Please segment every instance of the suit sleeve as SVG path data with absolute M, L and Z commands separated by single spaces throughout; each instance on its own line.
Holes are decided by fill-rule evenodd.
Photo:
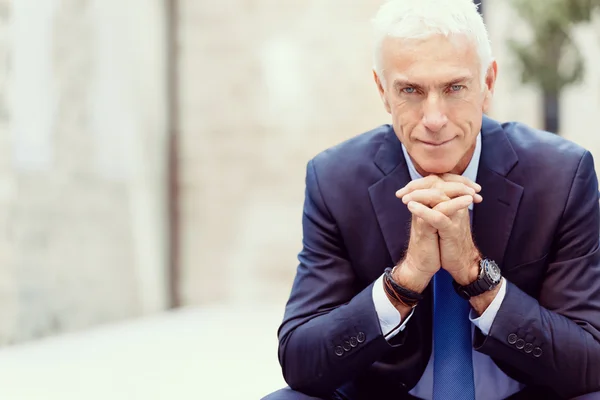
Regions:
M 600 390 L 600 271 L 598 185 L 592 157 L 589 152 L 585 152 L 580 161 L 575 174 L 564 211 L 558 226 L 553 249 L 538 300 L 534 299 L 509 282 L 506 295 L 487 336 L 476 333 L 475 349 L 515 368 L 531 378 L 532 383 L 549 387 L 561 395 L 569 398 L 579 395 Z
M 337 225 L 329 212 L 321 194 L 313 160 L 307 164 L 306 191 L 302 222 L 303 228 L 303 247 L 298 257 L 299 264 L 290 297 L 287 303 L 283 322 L 278 331 L 279 343 L 279 359 L 286 382 L 294 389 L 314 396 L 327 395 L 381 358 L 391 347 L 383 337 L 372 297 L 372 284 L 364 288 L 357 287 L 355 274 L 347 256 Z

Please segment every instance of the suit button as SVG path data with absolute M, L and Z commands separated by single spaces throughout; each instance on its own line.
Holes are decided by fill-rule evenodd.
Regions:
M 347 352 L 351 350 L 352 348 L 350 341 L 346 340 L 343 343 L 343 349 Z
M 530 353 L 532 352 L 534 347 L 533 344 L 529 343 L 528 343 L 524 345 L 524 350 L 526 353 Z
M 351 347 L 356 347 L 358 344 L 357 338 L 353 336 L 353 337 L 350 338 L 350 343 Z
M 337 346 L 335 349 L 335 354 L 338 356 L 342 356 L 344 353 L 344 351 L 342 347 L 341 346 Z
M 359 332 L 357 336 L 357 339 L 358 343 L 363 343 L 365 341 L 366 337 L 364 333 L 363 332 Z
M 515 344 L 515 347 L 518 349 L 523 349 L 525 345 L 525 341 L 522 339 L 518 339 Z
M 508 343 L 512 345 L 516 343 L 518 339 L 517 335 L 513 333 L 508 336 Z
M 533 350 L 533 356 L 536 357 L 540 357 L 542 354 L 542 349 L 539 347 L 535 347 Z

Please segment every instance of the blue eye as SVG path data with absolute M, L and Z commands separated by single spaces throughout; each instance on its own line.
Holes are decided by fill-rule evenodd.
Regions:
M 408 94 L 412 94 L 416 92 L 416 89 L 413 87 L 407 87 L 402 89 L 403 92 Z
M 457 85 L 452 85 L 450 88 L 452 92 L 457 92 L 463 89 L 465 87 L 462 85 L 455 84 Z

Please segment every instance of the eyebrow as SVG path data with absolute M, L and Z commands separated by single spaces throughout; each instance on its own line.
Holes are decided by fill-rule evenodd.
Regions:
M 394 88 L 397 89 L 408 86 L 420 89 L 423 86 L 409 80 L 399 78 L 399 79 L 394 80 L 393 85 Z M 473 80 L 473 77 L 470 75 L 463 75 L 446 82 L 440 86 L 445 87 L 450 86 L 455 84 L 469 82 Z
M 448 86 L 450 86 L 459 83 L 464 83 L 469 82 L 473 80 L 473 77 L 470 75 L 466 75 L 455 78 L 443 85 Z

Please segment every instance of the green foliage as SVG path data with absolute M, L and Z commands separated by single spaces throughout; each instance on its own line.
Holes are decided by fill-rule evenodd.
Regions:
M 538 85 L 545 93 L 554 94 L 559 94 L 565 86 L 577 82 L 584 76 L 584 63 L 581 53 L 571 36 L 573 28 L 578 24 L 590 22 L 593 18 L 595 12 L 600 11 L 600 0 L 510 0 L 521 17 L 531 27 L 533 34 L 532 41 L 525 43 L 514 40 L 509 40 L 509 45 L 516 56 L 520 65 L 523 82 Z

